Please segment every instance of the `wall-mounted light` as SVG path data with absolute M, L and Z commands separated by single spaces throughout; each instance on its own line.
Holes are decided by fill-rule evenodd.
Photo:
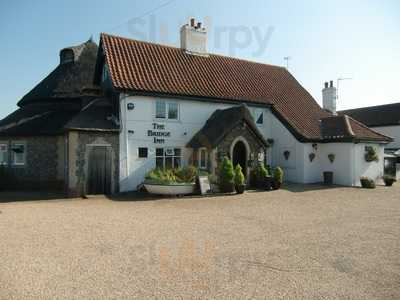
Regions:
M 133 110 L 135 107 L 134 103 L 128 103 L 127 106 L 128 111 L 129 110 Z
M 313 149 L 316 150 L 318 149 L 318 145 L 319 144 L 315 143 L 313 144 L 312 145 Z

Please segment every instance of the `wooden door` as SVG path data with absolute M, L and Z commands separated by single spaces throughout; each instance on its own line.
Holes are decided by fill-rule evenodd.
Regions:
M 111 194 L 111 158 L 110 147 L 102 146 L 96 146 L 91 148 L 89 153 L 88 172 L 88 177 L 87 181 L 88 185 L 88 194 Z

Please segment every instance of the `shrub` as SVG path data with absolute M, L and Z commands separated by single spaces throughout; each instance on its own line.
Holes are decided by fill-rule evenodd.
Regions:
M 185 167 L 176 169 L 162 169 L 158 168 L 151 171 L 147 174 L 145 178 L 145 182 L 149 183 L 158 184 L 166 184 L 189 183 L 194 183 L 198 172 L 197 168 L 192 166 Z
M 236 186 L 244 185 L 245 181 L 245 178 L 243 173 L 242 170 L 241 166 L 238 163 L 235 168 L 235 173 L 234 182 Z
M 187 166 L 189 167 L 186 167 L 175 169 L 175 175 L 178 182 L 188 183 L 195 182 L 196 178 L 196 177 L 199 173 L 196 167 L 192 166 Z M 209 174 L 205 175 L 206 176 Z
M 279 166 L 274 169 L 274 173 L 273 176 L 276 181 L 280 184 L 284 183 L 283 182 L 283 174 L 284 174 L 282 169 Z
M 258 163 L 256 167 L 251 170 L 250 175 L 250 185 L 256 188 L 263 188 L 264 186 L 265 180 L 269 175 L 270 174 L 267 168 L 262 163 Z M 268 168 L 270 167 L 268 166 L 267 166 Z
M 361 177 L 360 179 L 361 185 L 363 188 L 367 188 L 372 189 L 376 187 L 374 180 L 371 179 L 367 177 Z
M 219 186 L 222 192 L 229 193 L 234 191 L 234 172 L 233 165 L 231 161 L 231 160 L 226 157 L 225 156 L 221 164 L 219 174 Z
M 259 163 L 252 171 L 254 175 L 256 180 L 263 180 L 269 175 L 268 171 L 262 163 Z

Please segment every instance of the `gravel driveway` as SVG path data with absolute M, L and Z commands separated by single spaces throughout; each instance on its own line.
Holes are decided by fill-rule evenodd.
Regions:
M 290 185 L 287 189 L 273 192 L 248 192 L 243 195 L 203 198 L 192 198 L 139 201 L 127 201 L 128 196 L 115 201 L 101 197 L 88 199 L 56 200 L 0 203 L 0 299 L 133 299 L 158 298 L 197 299 L 201 298 L 232 299 L 400 299 L 400 184 L 391 188 L 379 187 L 374 191 L 354 188 L 338 188 L 326 189 L 316 186 L 303 186 Z

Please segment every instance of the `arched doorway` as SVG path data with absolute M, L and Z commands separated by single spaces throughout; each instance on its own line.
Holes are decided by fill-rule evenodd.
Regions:
M 247 151 L 246 146 L 243 141 L 238 140 L 234 145 L 232 152 L 232 160 L 234 168 L 238 163 L 242 168 L 243 173 L 247 178 Z

